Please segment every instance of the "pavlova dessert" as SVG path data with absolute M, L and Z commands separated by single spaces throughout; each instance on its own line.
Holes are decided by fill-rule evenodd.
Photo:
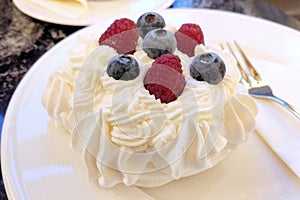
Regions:
M 239 84 L 240 76 L 236 62 L 232 55 L 222 51 L 206 47 L 202 30 L 198 24 L 190 23 L 183 24 L 179 27 L 167 27 L 164 18 L 156 13 L 150 12 L 144 14 L 135 22 L 128 18 L 116 19 L 100 36 L 92 34 L 79 37 L 77 43 L 70 51 L 65 61 L 51 76 L 42 98 L 42 102 L 48 113 L 55 122 L 57 126 L 62 127 L 69 133 L 72 148 L 80 150 L 90 178 L 97 181 L 102 187 L 111 187 L 119 183 L 147 187 L 155 187 L 177 179 L 195 174 L 211 168 L 224 158 L 230 151 L 247 139 L 247 134 L 254 130 L 257 108 L 254 102 L 245 89 Z

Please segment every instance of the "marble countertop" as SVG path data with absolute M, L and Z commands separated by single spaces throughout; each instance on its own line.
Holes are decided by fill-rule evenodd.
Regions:
M 1 13 L 0 18 L 0 89 L 0 133 L 8 104 L 16 88 L 26 73 L 31 67 L 43 54 L 57 43 L 72 33 L 82 28 L 79 26 L 67 26 L 52 24 L 37 20 L 23 14 L 16 8 L 11 0 L 2 0 L 0 6 Z M 174 7 L 201 8 L 205 8 L 225 10 L 236 12 L 267 19 L 300 30 L 300 22 L 284 13 L 273 6 L 261 0 L 202 0 L 198 1 L 184 0 L 178 0 L 171 6 L 170 10 Z M 1 175 L 0 186 L 0 199 L 6 199 L 5 191 Z

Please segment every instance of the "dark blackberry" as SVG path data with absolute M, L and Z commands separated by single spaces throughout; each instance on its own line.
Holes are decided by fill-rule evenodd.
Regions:
M 162 29 L 156 29 L 149 32 L 148 32 L 143 41 L 142 47 L 149 57 L 154 59 L 159 57 L 164 54 L 171 54 L 175 51 L 176 47 L 176 39 L 174 35 L 170 32 L 166 30 Z
M 164 28 L 165 26 L 165 22 L 162 16 L 157 13 L 153 12 L 149 12 L 145 13 L 138 18 L 137 23 L 136 23 L 138 28 L 139 34 L 143 39 L 147 33 L 152 30 L 159 28 Z
M 190 66 L 190 75 L 195 79 L 199 81 L 205 81 L 211 84 L 215 85 L 221 82 L 225 75 L 226 69 L 225 65 L 223 61 L 216 53 L 210 52 L 206 52 L 195 57 L 192 62 Z
M 129 55 L 121 54 L 119 54 L 111 59 L 109 63 L 107 68 L 107 72 L 110 77 L 112 77 L 117 80 L 124 80 L 126 81 L 135 79 L 139 74 L 139 67 L 138 63 L 134 57 Z

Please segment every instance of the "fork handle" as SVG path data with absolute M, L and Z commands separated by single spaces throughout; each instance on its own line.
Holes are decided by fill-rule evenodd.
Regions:
M 271 96 L 259 95 L 255 94 L 251 94 L 251 96 L 259 98 L 268 99 L 272 100 L 278 103 L 284 107 L 288 110 L 296 117 L 300 120 L 300 114 L 298 110 L 297 112 L 297 109 L 293 106 L 282 99 L 278 97 L 273 95 Z

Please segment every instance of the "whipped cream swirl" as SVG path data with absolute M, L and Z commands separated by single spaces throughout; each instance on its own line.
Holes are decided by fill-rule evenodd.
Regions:
M 91 179 L 97 179 L 100 185 L 104 187 L 111 187 L 119 183 L 148 187 L 152 187 L 164 184 L 172 180 L 198 173 L 212 167 L 225 157 L 228 153 L 247 138 L 247 134 L 254 130 L 257 108 L 254 102 L 247 92 L 239 83 L 240 75 L 233 57 L 229 54 L 199 45 L 195 50 L 195 55 L 208 51 L 215 51 L 223 60 L 227 68 L 223 81 L 217 85 L 212 85 L 194 80 L 189 74 L 189 64 L 193 58 L 188 57 L 177 51 L 174 52 L 181 58 L 186 85 L 181 95 L 177 100 L 164 105 L 147 91 L 142 84 L 146 72 L 151 65 L 152 61 L 143 51 L 137 51 L 134 55 L 140 65 L 140 74 L 136 79 L 128 81 L 115 80 L 107 75 L 106 70 L 107 63 L 117 53 L 108 46 L 97 46 L 95 38 L 91 37 L 87 39 L 79 38 L 78 42 L 70 53 L 68 58 L 58 70 L 52 74 L 43 96 L 42 102 L 50 116 L 61 126 L 70 132 L 72 145 L 81 151 Z

